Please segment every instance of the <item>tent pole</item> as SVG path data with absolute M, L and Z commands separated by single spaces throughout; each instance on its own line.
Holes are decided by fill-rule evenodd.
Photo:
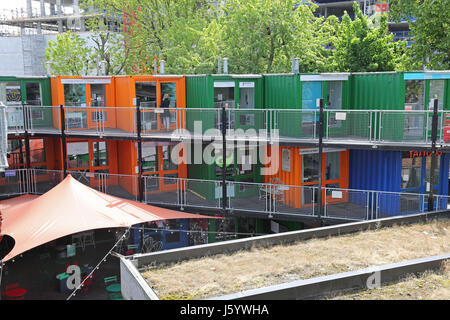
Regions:
M 62 145 L 63 161 L 63 177 L 64 179 L 67 175 L 67 148 L 65 131 L 65 127 L 66 123 L 65 122 L 65 112 L 64 107 L 61 103 L 60 107 L 60 111 L 61 129 L 61 141 Z

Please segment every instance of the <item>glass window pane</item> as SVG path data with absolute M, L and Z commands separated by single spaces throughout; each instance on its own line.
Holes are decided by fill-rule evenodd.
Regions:
M 174 158 L 172 158 L 172 152 L 175 146 L 173 145 L 169 145 L 171 146 L 164 146 L 162 147 L 163 153 L 163 169 L 167 171 L 172 170 L 177 170 L 178 168 L 178 163 L 177 165 L 178 157 Z
M 327 153 L 326 154 L 326 175 L 325 179 L 328 180 L 335 180 L 339 179 L 340 175 L 340 152 L 329 152 Z
M 327 101 L 327 109 L 341 109 L 342 107 L 342 81 L 329 81 L 327 85 L 328 86 Z
M 64 84 L 64 101 L 66 106 L 75 106 L 86 107 L 86 89 L 84 84 Z
M 317 154 L 310 154 L 308 155 L 303 155 L 302 158 L 302 182 L 309 182 L 318 181 L 319 177 L 319 155 Z
M 436 167 L 434 171 L 434 186 L 440 185 L 439 184 L 440 160 L 440 156 L 437 156 L 436 159 Z M 428 157 L 426 157 L 426 180 L 429 184 L 431 177 L 430 178 L 431 165 L 432 157 L 430 156 Z
M 30 142 L 30 155 L 31 163 L 41 163 L 46 161 L 45 150 L 44 140 L 42 139 L 31 139 Z
M 405 80 L 405 110 L 424 110 L 424 105 L 425 85 L 425 80 Z
M 91 106 L 96 107 L 106 107 L 106 89 L 104 84 L 92 84 L 91 87 Z
M 219 108 L 228 104 L 228 107 L 233 108 L 234 108 L 235 104 L 234 91 L 234 84 L 233 86 L 229 86 L 227 87 L 223 86 L 219 87 L 214 87 L 214 104 L 216 108 Z M 217 83 L 216 81 L 215 86 Z
M 246 109 L 254 109 L 255 105 L 254 100 L 254 88 L 240 88 L 239 91 L 240 99 L 239 103 L 239 108 Z
M 158 162 L 157 151 L 157 147 L 149 145 L 148 143 L 142 143 L 142 168 L 143 172 L 153 172 L 158 171 Z
M 42 105 L 41 96 L 41 88 L 39 83 L 26 83 L 26 104 L 29 105 L 41 106 Z
M 176 83 L 161 83 L 161 97 L 162 101 L 161 102 L 161 106 L 166 108 L 168 107 L 173 108 L 171 107 L 176 107 L 177 103 L 176 90 Z M 164 102 L 165 98 L 169 99 L 165 101 L 163 106 L 163 100 Z
M 67 144 L 68 164 L 68 168 L 85 168 L 89 167 L 89 146 L 88 142 L 69 142 Z
M 6 105 L 20 105 L 22 102 L 20 83 L 18 82 L 0 82 L 0 101 L 4 103 Z
M 411 158 L 409 152 L 403 152 L 402 155 L 402 189 L 419 188 L 421 184 L 422 157 L 415 157 Z
M 24 140 L 8 140 L 8 162 L 9 166 L 14 167 L 16 166 L 25 164 L 25 149 Z
M 107 166 L 109 163 L 108 145 L 107 142 L 94 142 L 93 145 L 93 150 L 94 156 L 93 154 L 94 160 L 94 166 Z
M 444 94 L 444 90 L 445 80 L 430 80 L 429 104 L 429 109 L 433 109 L 432 99 L 438 99 L 438 110 L 443 110 Z
M 154 82 L 141 82 L 135 84 L 136 98 L 137 102 L 139 102 L 141 107 L 144 108 L 156 108 L 156 83 Z

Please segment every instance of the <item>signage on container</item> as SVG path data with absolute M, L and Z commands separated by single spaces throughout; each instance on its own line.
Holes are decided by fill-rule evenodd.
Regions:
M 5 170 L 5 177 L 9 177 L 16 176 L 16 171 L 14 170 Z
M 233 82 L 214 82 L 214 87 L 217 88 L 225 88 L 234 87 L 235 85 L 235 83 Z
M 254 88 L 255 84 L 254 82 L 240 82 L 239 85 L 240 88 Z
M 282 170 L 288 172 L 292 171 L 291 170 L 291 154 L 290 149 L 282 149 Z
M 410 158 L 419 157 L 428 157 L 432 156 L 433 152 L 431 150 L 430 152 L 426 151 L 409 151 L 409 154 Z M 442 155 L 442 152 L 436 152 L 437 157 Z
M 305 149 L 300 149 L 299 151 L 299 155 L 314 154 L 318 153 L 320 149 L 316 148 L 307 148 Z M 323 151 L 324 153 L 331 152 L 339 152 L 344 151 L 347 149 L 337 148 L 324 148 Z
M 77 78 L 73 79 L 61 79 L 61 83 L 64 84 L 109 84 L 111 83 L 111 79 L 109 78 Z

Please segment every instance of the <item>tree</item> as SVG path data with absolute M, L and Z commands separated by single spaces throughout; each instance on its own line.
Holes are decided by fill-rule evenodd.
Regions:
M 322 65 L 323 51 L 322 44 L 323 40 L 319 31 L 322 18 L 317 18 L 312 14 L 317 7 L 311 3 L 299 5 L 297 0 L 255 0 L 251 1 L 243 0 L 229 0 L 223 3 L 222 9 L 224 14 L 221 18 L 221 23 L 223 27 L 223 50 L 230 62 L 230 71 L 236 73 L 257 73 L 290 72 L 292 57 L 300 58 L 300 72 L 309 72 L 321 70 Z
M 450 39 L 449 6 L 449 0 L 390 0 L 390 14 L 393 21 L 409 20 L 409 24 L 413 41 L 411 45 L 412 57 L 412 62 L 419 67 L 425 67 L 429 69 L 442 70 L 450 69 Z
M 48 46 L 45 50 L 46 61 L 49 63 L 54 75 L 86 75 L 90 73 L 92 69 L 91 49 L 87 46 L 87 42 L 78 35 L 69 31 L 58 35 L 56 41 L 49 40 Z
M 215 8 L 207 1 L 187 0 L 87 0 L 87 5 L 104 8 L 111 15 L 121 15 L 123 19 L 123 26 L 125 45 L 128 50 L 128 56 L 125 68 L 126 73 L 152 73 L 154 61 L 162 59 L 167 60 L 166 73 L 186 73 L 202 71 L 211 71 L 212 63 L 216 58 L 214 54 L 216 46 L 214 35 L 219 29 L 214 21 L 215 17 Z
M 408 68 L 406 61 L 406 42 L 402 41 L 397 42 L 393 42 L 393 34 L 388 34 L 387 19 L 386 15 L 382 15 L 375 18 L 369 18 L 363 14 L 357 3 L 353 3 L 353 8 L 356 16 L 353 21 L 346 11 L 340 24 L 336 17 L 332 16 L 328 18 L 323 28 L 330 32 L 328 38 L 329 41 L 328 46 L 332 52 L 328 58 L 327 67 L 329 71 L 348 72 L 364 72 L 391 71 Z

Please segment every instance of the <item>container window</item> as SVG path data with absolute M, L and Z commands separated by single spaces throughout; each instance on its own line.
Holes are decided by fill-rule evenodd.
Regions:
M 163 169 L 167 171 L 176 170 L 178 169 L 178 162 L 177 164 L 178 159 L 176 158 L 172 158 L 172 152 L 175 146 L 173 145 L 169 145 L 171 146 L 164 146 L 162 147 L 163 153 Z
M 302 156 L 302 182 L 311 182 L 318 181 L 319 177 L 319 154 L 308 154 Z
M 93 144 L 94 158 L 94 166 L 107 166 L 109 163 L 109 159 L 108 144 L 109 143 L 101 141 L 103 142 L 94 142 Z
M 66 106 L 71 106 L 86 107 L 86 86 L 83 84 L 64 84 L 64 101 Z
M 405 110 L 423 110 L 424 108 L 425 80 L 405 80 Z
M 156 108 L 156 83 L 154 82 L 140 82 L 135 84 L 136 99 L 142 108 Z
M 221 86 L 219 87 L 214 87 L 214 104 L 215 108 L 220 108 L 228 104 L 228 107 L 233 108 L 235 107 L 234 88 L 234 86 L 224 87 L 226 86 Z
M 164 107 L 176 108 L 177 104 L 176 87 L 176 83 L 161 83 L 160 87 L 161 91 L 161 97 L 162 101 L 161 104 L 163 101 L 164 95 L 167 94 L 169 100 L 166 106 L 165 104 Z
M 401 176 L 402 182 L 402 189 L 419 188 L 421 185 L 422 158 L 423 157 L 409 157 L 409 152 L 403 152 L 402 155 L 402 178 Z
M 18 82 L 0 82 L 0 101 L 2 102 L 6 105 L 21 105 L 22 101 L 20 83 Z
M 444 90 L 445 80 L 430 80 L 429 102 L 429 109 L 433 110 L 433 104 L 432 99 L 438 99 L 438 110 L 443 110 L 444 94 Z
M 240 94 L 240 101 L 239 108 L 246 109 L 254 109 L 255 105 L 254 100 L 254 88 L 240 88 L 239 91 L 240 91 L 239 96 Z
M 67 142 L 68 165 L 69 168 L 85 168 L 89 167 L 89 146 L 88 142 Z
M 439 180 L 440 166 L 440 156 L 436 156 L 436 167 L 434 171 L 434 186 L 440 185 L 439 184 Z M 426 180 L 427 184 L 430 183 L 431 179 L 430 175 L 431 169 L 431 163 L 432 159 L 430 155 L 429 157 L 426 157 Z
M 340 152 L 329 152 L 327 153 L 326 154 L 326 180 L 335 180 L 339 179 L 340 175 Z
M 153 172 L 158 171 L 158 162 L 157 151 L 157 147 L 153 146 L 151 146 L 147 143 L 143 143 L 142 146 L 142 156 L 143 160 L 142 167 L 143 172 Z
M 8 162 L 9 166 L 13 167 L 24 165 L 25 161 L 25 151 L 24 140 L 8 140 Z
M 92 84 L 91 87 L 91 106 L 96 107 L 106 107 L 106 93 L 105 84 Z
M 328 82 L 327 97 L 327 109 L 342 109 L 342 81 L 330 81 Z
M 46 161 L 46 157 L 44 140 L 42 139 L 33 139 L 31 140 L 30 141 L 30 159 L 31 163 L 42 163 Z
M 26 104 L 29 105 L 40 106 L 42 105 L 41 96 L 41 87 L 39 83 L 26 83 Z

